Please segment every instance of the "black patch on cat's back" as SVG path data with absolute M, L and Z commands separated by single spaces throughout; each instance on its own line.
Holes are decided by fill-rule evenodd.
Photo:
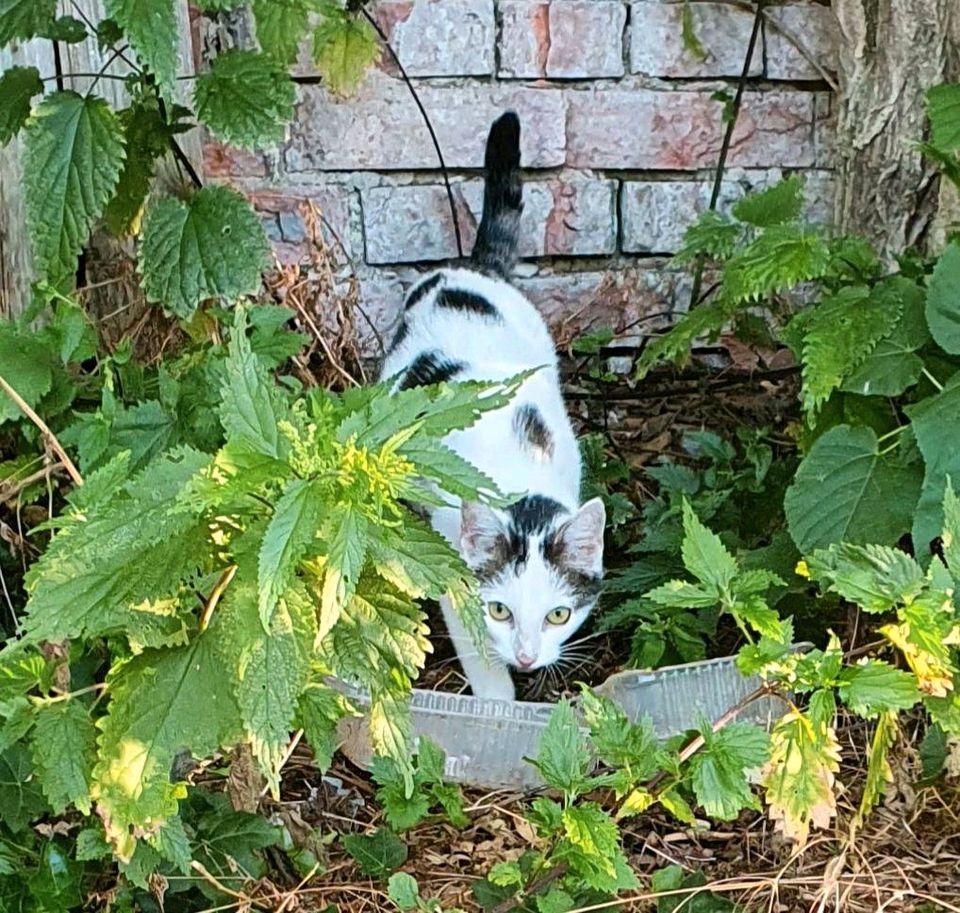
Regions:
M 496 307 L 484 296 L 471 292 L 459 289 L 444 288 L 438 295 L 435 302 L 437 307 L 464 312 L 500 322 L 502 318 Z
M 419 302 L 438 286 L 440 285 L 444 278 L 442 273 L 437 273 L 418 285 L 411 291 L 405 302 L 405 310 L 409 310 Z
M 441 353 L 437 351 L 422 352 L 407 368 L 398 389 L 405 390 L 420 386 L 427 386 L 450 380 L 465 368 L 466 364 L 462 362 L 445 359 Z
M 402 318 L 391 343 L 388 348 L 388 353 L 391 353 L 397 349 L 406 339 L 409 331 L 409 327 L 405 319 Z
M 517 409 L 514 417 L 513 426 L 522 446 L 540 453 L 548 459 L 552 459 L 554 452 L 554 442 L 553 437 L 540 412 L 536 407 L 530 404 L 524 404 Z

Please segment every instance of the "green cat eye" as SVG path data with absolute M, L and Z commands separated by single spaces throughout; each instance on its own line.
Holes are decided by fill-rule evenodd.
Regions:
M 487 608 L 488 613 L 492 620 L 504 622 L 509 620 L 513 617 L 511 611 L 503 604 L 499 602 L 489 602 Z
M 569 620 L 572 613 L 570 608 L 564 607 L 558 607 L 547 613 L 546 619 L 549 624 L 556 625 L 565 625 Z

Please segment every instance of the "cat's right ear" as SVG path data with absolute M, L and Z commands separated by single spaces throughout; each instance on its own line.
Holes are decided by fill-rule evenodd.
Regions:
M 494 510 L 484 504 L 473 502 L 464 502 L 461 508 L 460 542 L 461 552 L 468 565 L 475 569 L 486 563 L 496 551 L 504 534 L 504 530 L 499 518 Z

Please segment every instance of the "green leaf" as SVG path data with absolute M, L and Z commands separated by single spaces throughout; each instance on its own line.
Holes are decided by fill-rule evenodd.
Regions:
M 177 316 L 189 318 L 203 300 L 215 297 L 230 299 L 257 292 L 260 288 L 262 271 L 268 267 L 269 245 L 260 221 L 243 196 L 227 187 L 211 186 L 199 190 L 187 203 L 171 197 L 150 202 L 144 222 L 140 261 L 143 286 L 148 300 L 162 304 Z
M 194 101 L 198 116 L 221 140 L 245 149 L 254 149 L 275 144 L 283 139 L 286 126 L 293 117 L 296 94 L 294 85 L 283 64 L 269 54 L 235 49 L 223 53 L 215 59 L 210 70 L 196 78 Z
M 928 116 L 930 120 L 933 144 L 941 151 L 952 151 L 960 148 L 960 85 L 954 84 L 933 86 L 927 92 L 926 100 Z
M 746 774 L 747 770 L 760 768 L 768 759 L 770 751 L 770 738 L 763 729 L 748 723 L 733 723 L 714 733 L 708 723 L 700 728 L 705 740 L 704 748 L 691 758 L 692 785 L 698 801 L 708 816 L 722 820 L 733 820 L 743 808 L 761 808 L 751 790 Z
M 889 294 L 873 294 L 867 287 L 850 286 L 822 302 L 804 316 L 803 359 L 803 408 L 812 416 L 844 380 L 873 351 L 879 340 L 891 332 L 901 315 L 902 303 Z
M 87 38 L 88 32 L 85 24 L 80 20 L 72 16 L 60 16 L 51 25 L 42 36 L 51 40 L 72 44 L 81 43 Z
M 319 483 L 296 479 L 288 482 L 276 505 L 263 539 L 259 554 L 258 591 L 259 613 L 264 629 L 269 630 L 279 600 L 292 584 L 298 562 L 304 557 L 315 538 L 323 501 Z
M 919 755 L 922 765 L 923 780 L 931 780 L 938 777 L 943 771 L 950 753 L 950 749 L 946 733 L 940 725 L 934 723 L 927 730 L 919 746 Z
M 314 762 L 321 772 L 328 770 L 332 763 L 334 754 L 338 746 L 337 735 L 337 725 L 340 719 L 357 714 L 344 696 L 330 687 L 314 684 L 307 688 L 301 695 L 299 703 L 298 719 L 314 755 Z
M 33 67 L 12 67 L 4 72 L 0 80 L 0 146 L 5 145 L 17 134 L 26 123 L 30 115 L 32 98 L 43 92 L 44 88 L 38 70 Z
M 376 34 L 366 21 L 349 13 L 334 0 L 326 0 L 321 7 L 323 19 L 314 34 L 313 59 L 329 90 L 338 95 L 346 95 L 357 86 L 368 68 L 378 60 L 379 50 Z
M 619 833 L 616 823 L 595 803 L 584 803 L 566 808 L 562 817 L 565 834 L 568 840 L 586 855 L 592 857 L 612 875 L 615 871 L 612 860 L 619 852 Z
M 918 472 L 915 466 L 899 466 L 880 456 L 876 433 L 870 428 L 839 425 L 819 437 L 800 465 L 784 499 L 784 508 L 791 536 L 802 553 L 843 541 L 859 544 L 869 542 L 887 543 L 897 540 L 909 527 L 918 495 Z
M 577 902 L 571 894 L 559 888 L 552 888 L 544 894 L 535 897 L 538 913 L 570 913 L 577 907 Z
M 657 771 L 656 747 L 657 743 L 652 721 L 645 716 L 636 724 L 631 724 L 621 709 L 609 699 L 596 694 L 584 686 L 582 693 L 582 710 L 590 731 L 590 739 L 601 760 L 610 767 L 627 769 L 632 780 L 641 781 L 649 778 Z
M 537 758 L 533 762 L 548 785 L 563 791 L 569 796 L 576 795 L 582 787 L 590 767 L 590 757 L 587 744 L 581 733 L 572 706 L 565 701 L 557 705 L 541 735 Z
M 307 31 L 310 10 L 315 5 L 313 0 L 253 0 L 252 9 L 256 25 L 256 33 L 258 41 L 263 51 L 276 57 L 281 63 L 289 65 L 296 60 L 300 43 Z
M 893 773 L 888 760 L 888 754 L 896 740 L 898 732 L 898 715 L 896 711 L 889 711 L 880 715 L 868 753 L 867 772 L 857 818 L 861 823 L 872 808 L 878 804 L 888 783 L 893 782 Z
M 320 637 L 324 636 L 336 622 L 343 606 L 352 595 L 355 590 L 365 563 L 367 547 L 367 523 L 361 512 L 344 502 L 331 512 L 334 527 L 329 538 L 322 593 L 320 617 Z
M 926 310 L 926 316 L 930 331 L 934 339 L 940 347 L 950 354 L 960 354 L 960 244 L 953 242 L 944 249 L 929 280 Z
M 882 661 L 871 659 L 863 663 L 845 668 L 840 675 L 840 698 L 856 714 L 868 719 L 873 719 L 890 710 L 904 710 L 913 707 L 921 698 L 913 676 Z
M 404 774 L 389 758 L 375 758 L 371 767 L 372 774 L 379 786 L 376 799 L 383 808 L 385 821 L 397 831 L 407 830 L 417 825 L 429 814 L 432 803 L 423 786 L 423 779 L 414 774 L 414 791 L 408 796 Z
M 636 376 L 638 380 L 643 379 L 652 367 L 660 361 L 678 362 L 688 357 L 693 343 L 699 339 L 715 337 L 734 315 L 736 308 L 722 298 L 699 306 L 681 317 L 667 333 L 655 339 L 646 346 L 638 361 Z
M 943 433 L 945 429 L 960 427 L 960 375 L 956 375 L 946 383 L 942 392 L 922 400 L 905 410 L 912 423 L 912 429 L 925 462 L 925 474 L 913 524 L 913 538 L 915 549 L 925 551 L 930 542 L 940 534 L 943 526 L 943 503 L 947 477 L 960 478 L 960 449 L 953 445 L 952 435 Z
M 685 230 L 681 248 L 674 258 L 677 263 L 690 262 L 702 256 L 718 260 L 726 260 L 734 254 L 737 245 L 743 234 L 742 227 L 732 222 L 726 215 L 708 209 L 701 213 L 695 222 Z
M 379 828 L 369 835 L 346 834 L 341 838 L 345 849 L 356 861 L 363 873 L 375 877 L 382 877 L 392 870 L 399 868 L 407 859 L 408 851 L 406 844 L 394 833 L 386 828 Z
M 420 901 L 418 884 L 416 879 L 408 873 L 402 872 L 396 872 L 388 879 L 388 892 L 391 900 L 403 911 L 416 909 Z
M 693 12 L 689 0 L 684 0 L 681 27 L 681 35 L 684 49 L 699 61 L 705 61 L 708 57 L 697 35 Z
M 925 575 L 922 568 L 912 557 L 897 549 L 876 545 L 858 546 L 843 542 L 827 550 L 813 553 L 808 560 L 808 566 L 813 578 L 826 584 L 828 588 L 867 611 L 874 613 L 887 612 L 898 605 L 912 602 L 925 588 Z
M 296 587 L 289 587 L 273 608 L 267 628 L 257 605 L 256 592 L 251 582 L 245 585 L 241 581 L 228 589 L 220 609 L 222 635 L 218 642 L 232 685 L 247 737 L 274 794 L 279 790 L 280 767 L 297 712 L 299 699 L 308 682 L 316 628 L 316 616 L 313 606 L 305 592 Z
M 24 829 L 29 822 L 48 810 L 35 779 L 32 758 L 25 745 L 17 744 L 0 753 L 0 818 L 6 827 L 15 833 Z
M 676 608 L 708 608 L 716 605 L 720 599 L 720 592 L 714 587 L 694 584 L 681 580 L 672 580 L 644 594 L 645 598 L 659 605 Z
M 803 178 L 798 175 L 793 175 L 765 189 L 750 194 L 737 202 L 732 208 L 733 216 L 742 222 L 764 228 L 794 221 L 800 217 L 803 204 Z
M 944 520 L 941 533 L 941 543 L 944 561 L 955 583 L 960 582 L 960 499 L 956 494 L 951 480 L 948 476 L 945 489 L 943 506 Z
M 178 800 L 183 794 L 183 787 L 171 780 L 171 768 L 178 751 L 187 750 L 200 759 L 238 740 L 242 728 L 237 706 L 229 686 L 231 676 L 216 650 L 217 631 L 214 627 L 196 637 L 188 646 L 146 652 L 121 665 L 108 679 L 111 698 L 107 715 L 99 720 L 99 758 L 93 774 L 91 793 L 106 824 L 106 833 L 119 859 L 132 859 L 138 834 L 156 832 L 178 809 Z
M 57 0 L 0 0 L 0 46 L 7 45 L 17 39 L 25 40 L 44 33 L 52 26 L 56 16 Z
M 106 14 L 119 25 L 143 66 L 155 76 L 162 92 L 168 99 L 173 99 L 178 62 L 178 26 L 174 0 L 105 0 Z
M 718 536 L 701 523 L 685 498 L 683 504 L 683 519 L 684 537 L 681 551 L 684 564 L 687 570 L 703 583 L 711 585 L 720 590 L 727 590 L 737 574 L 737 563 L 727 550 Z
M 721 293 L 728 301 L 737 302 L 758 301 L 768 294 L 792 288 L 802 282 L 820 278 L 826 274 L 830 262 L 829 249 L 821 233 L 813 229 L 792 225 L 772 226 L 729 259 L 725 267 Z
M 115 191 L 125 156 L 120 122 L 105 101 L 92 96 L 83 97 L 73 92 L 59 92 L 45 98 L 26 127 L 25 135 L 24 178 L 27 220 L 33 247 L 36 267 L 40 275 L 59 282 L 71 279 L 76 269 L 77 257 L 89 237 L 92 226 Z
M 51 390 L 54 364 L 53 355 L 48 346 L 38 339 L 34 333 L 19 333 L 12 323 L 0 320 L 0 373 L 30 407 L 35 409 L 44 395 Z M 5 422 L 25 418 L 18 405 L 0 389 L 0 426 Z
M 89 774 L 93 764 L 95 741 L 94 724 L 86 707 L 76 699 L 45 706 L 38 710 L 31 740 L 31 748 L 39 784 L 54 812 L 59 815 L 70 805 L 74 805 L 85 815 L 90 814 Z

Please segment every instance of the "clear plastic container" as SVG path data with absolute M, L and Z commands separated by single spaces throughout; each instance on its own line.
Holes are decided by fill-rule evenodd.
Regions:
M 543 785 L 537 770 L 523 759 L 537 756 L 540 736 L 555 705 L 548 703 L 508 702 L 415 689 L 410 703 L 414 736 L 425 736 L 441 746 L 447 755 L 446 773 L 449 780 L 489 789 L 507 788 L 526 789 Z M 695 728 L 702 716 L 713 723 L 760 686 L 759 678 L 742 676 L 730 657 L 648 671 L 629 670 L 614 674 L 594 690 L 616 702 L 632 722 L 645 715 L 651 719 L 658 737 L 664 739 Z M 366 768 L 372 755 L 365 717 L 342 720 L 340 732 L 344 754 L 354 763 Z M 765 697 L 748 705 L 736 718 L 768 726 L 784 711 L 781 702 Z M 367 696 L 352 687 L 337 685 L 362 707 Z

